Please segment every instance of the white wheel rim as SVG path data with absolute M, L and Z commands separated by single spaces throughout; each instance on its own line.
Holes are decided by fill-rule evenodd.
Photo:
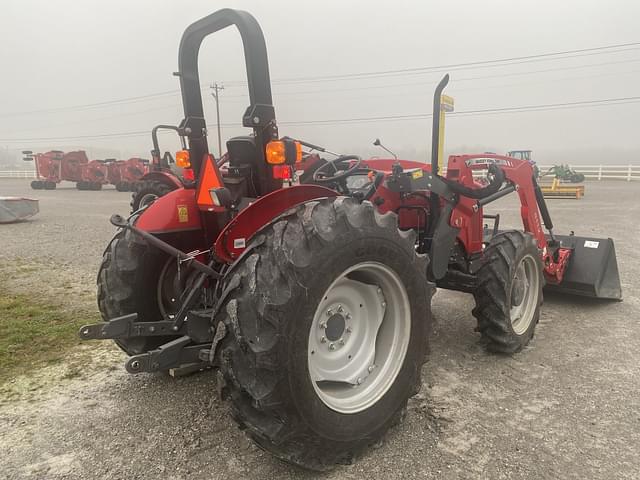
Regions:
M 528 330 L 537 310 L 540 280 L 540 274 L 536 260 L 533 256 L 527 255 L 522 258 L 518 264 L 512 284 L 510 297 L 511 301 L 510 316 L 512 328 L 517 335 L 522 335 Z
M 314 389 L 325 405 L 340 413 L 351 414 L 366 410 L 379 401 L 394 383 L 402 367 L 408 348 L 411 330 L 411 315 L 408 294 L 399 276 L 386 265 L 376 262 L 363 262 L 351 267 L 341 274 L 328 288 L 315 312 L 308 340 L 308 370 Z

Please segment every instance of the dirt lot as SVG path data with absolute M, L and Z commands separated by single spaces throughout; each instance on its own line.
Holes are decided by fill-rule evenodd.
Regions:
M 481 350 L 471 314 L 473 300 L 469 295 L 440 291 L 434 299 L 435 332 L 431 359 L 423 370 L 424 389 L 411 403 L 405 422 L 390 432 L 383 444 L 356 463 L 319 476 L 284 465 L 253 446 L 228 418 L 227 406 L 216 399 L 214 374 L 206 373 L 178 379 L 163 375 L 128 376 L 121 367 L 125 357 L 108 344 L 88 344 L 70 353 L 68 363 L 82 366 L 74 375 L 65 374 L 68 365 L 53 366 L 16 379 L 4 388 L 0 402 L 0 471 L 5 478 L 346 478 L 350 479 L 397 478 L 569 478 L 584 479 L 639 478 L 640 466 L 640 257 L 636 242 L 640 234 L 640 184 L 612 183 L 588 184 L 584 200 L 552 200 L 551 207 L 557 231 L 615 238 L 622 279 L 624 302 L 606 303 L 547 295 L 536 336 L 526 351 L 511 357 L 490 355 Z M 61 301 L 81 313 L 94 308 L 94 279 L 102 252 L 113 230 L 107 219 L 112 212 L 127 213 L 129 196 L 115 191 L 81 192 L 71 188 L 33 193 L 25 180 L 0 180 L 0 195 L 28 195 L 40 198 L 41 213 L 30 222 L 0 226 L 0 269 L 11 289 Z M 515 225 L 516 205 L 504 202 L 507 222 Z

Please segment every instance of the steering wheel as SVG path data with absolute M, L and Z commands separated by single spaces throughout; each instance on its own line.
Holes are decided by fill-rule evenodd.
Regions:
M 334 183 L 344 179 L 350 175 L 358 169 L 362 161 L 361 157 L 354 155 L 344 155 L 329 161 L 314 171 L 312 178 L 313 182 L 320 184 Z M 355 161 L 351 166 L 347 165 L 349 161 Z

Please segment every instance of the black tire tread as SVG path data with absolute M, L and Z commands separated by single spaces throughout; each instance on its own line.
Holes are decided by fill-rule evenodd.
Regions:
M 484 260 L 477 272 L 477 286 L 474 294 L 476 305 L 472 312 L 478 323 L 477 329 L 487 344 L 487 349 L 494 352 L 503 353 L 515 353 L 521 351 L 529 342 L 533 336 L 535 327 L 539 319 L 539 310 L 543 300 L 542 289 L 544 282 L 541 259 L 539 262 L 541 283 L 540 281 L 539 301 L 532 326 L 523 335 L 517 335 L 513 330 L 510 318 L 510 287 L 517 259 L 526 252 L 536 252 L 535 258 L 540 259 L 535 240 L 532 235 L 516 230 L 503 232 L 493 237 L 483 253 Z
M 401 421 L 406 410 L 406 400 L 401 408 L 391 414 L 384 427 L 357 442 L 337 442 L 330 447 L 318 440 L 300 415 L 287 401 L 286 389 L 282 387 L 287 374 L 287 366 L 278 362 L 278 356 L 287 340 L 283 326 L 278 324 L 277 313 L 289 300 L 299 270 L 309 268 L 315 247 L 330 243 L 346 232 L 354 235 L 361 229 L 382 228 L 392 233 L 417 265 L 426 272 L 427 257 L 416 254 L 414 247 L 415 237 L 413 232 L 403 232 L 397 229 L 397 217 L 391 213 L 380 215 L 370 202 L 359 203 L 349 198 L 329 199 L 309 202 L 290 210 L 256 234 L 242 261 L 236 263 L 226 277 L 225 294 L 231 291 L 216 319 L 224 322 L 228 333 L 221 345 L 221 367 L 232 404 L 233 418 L 257 445 L 284 461 L 313 470 L 323 471 L 332 469 L 337 464 L 348 464 L 370 446 L 377 443 L 388 429 Z M 420 361 L 413 372 L 411 397 L 419 391 L 421 383 L 421 367 L 426 359 L 427 339 L 423 340 Z M 435 288 L 425 278 L 428 305 Z M 248 305 L 253 305 L 253 319 L 246 312 Z M 426 332 L 430 331 L 430 314 L 428 314 Z M 239 310 L 238 305 L 244 306 L 244 314 Z
M 130 204 L 132 212 L 136 212 L 140 207 L 140 201 L 144 195 L 152 193 L 160 197 L 176 189 L 176 187 L 165 182 L 154 180 L 142 180 L 136 184 L 135 190 L 134 190 Z

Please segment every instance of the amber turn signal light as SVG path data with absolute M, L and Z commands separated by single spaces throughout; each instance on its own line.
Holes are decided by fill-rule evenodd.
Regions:
M 188 150 L 181 150 L 177 152 L 176 151 L 175 161 L 176 165 L 181 168 L 190 168 L 191 166 L 189 152 Z
M 285 139 L 281 140 L 275 140 L 270 142 L 266 145 L 265 152 L 267 163 L 274 165 L 287 164 L 293 164 L 301 162 L 302 158 L 302 147 L 300 143 L 290 139 Z

